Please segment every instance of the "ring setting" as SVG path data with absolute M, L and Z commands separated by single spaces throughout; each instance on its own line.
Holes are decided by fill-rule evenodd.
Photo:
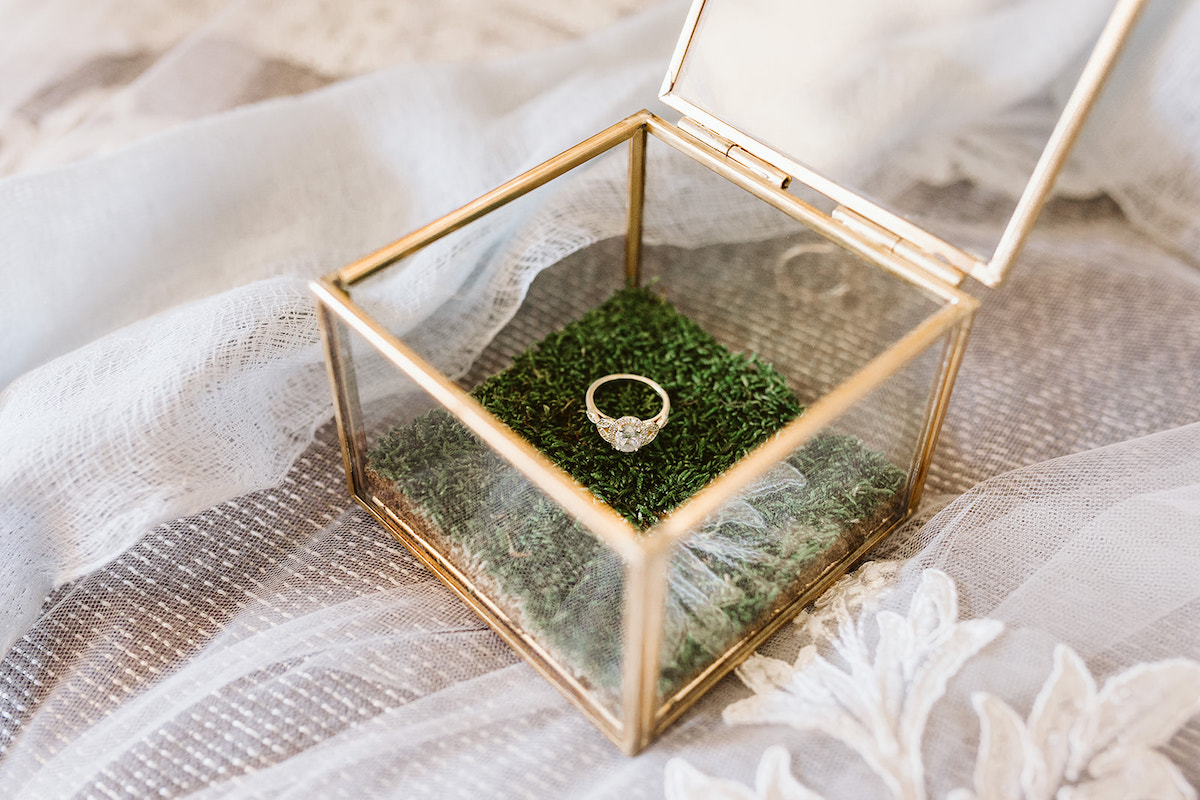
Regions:
M 652 441 L 667 422 L 670 410 L 670 399 L 665 390 L 655 381 L 640 375 L 622 373 L 607 375 L 596 380 L 589 386 L 585 398 L 587 418 L 596 426 L 600 436 L 614 448 L 622 452 L 634 452 Z M 662 409 L 654 416 L 645 420 L 629 415 L 616 418 L 606 415 L 597 408 L 594 399 L 595 390 L 603 384 L 619 380 L 641 381 L 655 391 L 663 401 Z

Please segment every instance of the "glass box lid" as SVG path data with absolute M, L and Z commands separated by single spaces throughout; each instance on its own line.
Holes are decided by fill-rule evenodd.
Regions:
M 931 256 L 959 281 L 965 273 L 990 286 L 1000 283 L 1028 234 L 1074 139 L 1146 0 L 1066 0 L 1048 5 L 1041 0 L 906 3 L 895 0 L 694 0 L 661 92 L 663 101 L 696 123 L 841 205 L 841 218 L 864 219 Z M 955 131 L 1002 113 L 1019 122 L 1022 140 L 1038 144 L 1004 153 L 1008 173 L 1029 176 L 1019 199 L 1006 200 L 1007 223 L 987 252 L 972 252 L 943 239 L 936 219 L 919 225 L 904 198 L 870 199 L 890 165 L 947 154 Z M 1046 90 L 1050 76 L 1073 76 L 1065 91 Z M 1032 96 L 1041 107 L 1022 112 Z M 1095 43 L 1080 51 L 1079 42 Z

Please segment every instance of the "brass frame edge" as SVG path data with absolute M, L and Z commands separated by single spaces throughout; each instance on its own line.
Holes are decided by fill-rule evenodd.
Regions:
M 1147 2 L 1147 0 L 1117 0 L 1115 5 L 1077 81 L 1042 153 L 989 263 L 969 274 L 989 287 L 999 286 L 1032 230 L 1068 155 Z
M 625 603 L 622 618 L 622 646 L 623 715 L 627 726 L 621 747 L 627 755 L 634 755 L 648 745 L 654 736 L 657 686 L 660 663 L 661 640 L 665 615 L 667 575 L 666 552 L 655 552 L 626 568 Z
M 647 130 L 643 124 L 629 139 L 629 203 L 627 213 L 627 225 L 625 237 L 625 268 L 626 280 L 629 285 L 636 286 L 640 285 L 641 260 L 643 245 L 642 239 L 645 196 Z
M 665 98 L 671 91 L 678 78 L 687 51 L 690 47 L 701 12 L 706 0 L 692 0 L 682 30 L 688 32 L 687 36 L 680 36 L 673 51 L 664 80 L 660 87 L 659 97 L 666 102 Z
M 356 415 L 361 407 L 357 395 L 357 380 L 353 373 L 353 364 L 347 365 L 348 353 L 343 352 L 343 345 L 336 320 L 332 312 L 320 299 L 317 282 L 310 282 L 309 287 L 314 296 L 322 342 L 326 357 L 326 371 L 334 401 L 334 418 L 339 437 L 345 476 L 351 496 L 355 496 L 362 478 L 356 465 L 363 452 L 362 444 L 352 432 L 363 428 Z
M 922 441 L 918 446 L 919 459 L 911 467 L 911 489 L 909 499 L 909 513 L 915 513 L 923 494 L 928 474 L 948 409 L 949 404 L 974 321 L 976 308 L 972 308 L 956 328 L 951 329 L 952 340 L 947 343 L 935 391 L 930 404 Z

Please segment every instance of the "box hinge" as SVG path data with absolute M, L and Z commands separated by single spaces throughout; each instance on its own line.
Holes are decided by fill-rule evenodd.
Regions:
M 839 205 L 832 213 L 833 218 L 877 246 L 897 254 L 940 280 L 953 286 L 961 285 L 965 277 L 965 273 L 938 256 L 928 252 L 906 239 L 844 206 Z
M 786 172 L 748 152 L 732 141 L 710 130 L 692 119 L 685 117 L 678 122 L 678 127 L 722 153 L 727 158 L 745 167 L 761 178 L 780 188 L 787 188 L 791 178 Z

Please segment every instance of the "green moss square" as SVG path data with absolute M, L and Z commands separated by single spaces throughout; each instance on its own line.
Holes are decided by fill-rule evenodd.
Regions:
M 517 357 L 511 367 L 480 385 L 472 394 L 488 409 L 637 527 L 651 526 L 804 410 L 780 374 L 757 358 L 731 352 L 651 289 L 628 288 Z M 585 414 L 584 397 L 588 386 L 599 377 L 619 373 L 632 373 L 654 379 L 671 397 L 671 418 L 653 441 L 634 453 L 620 452 L 603 440 Z M 661 408 L 661 400 L 647 385 L 619 380 L 597 388 L 596 406 L 611 416 L 653 417 Z

